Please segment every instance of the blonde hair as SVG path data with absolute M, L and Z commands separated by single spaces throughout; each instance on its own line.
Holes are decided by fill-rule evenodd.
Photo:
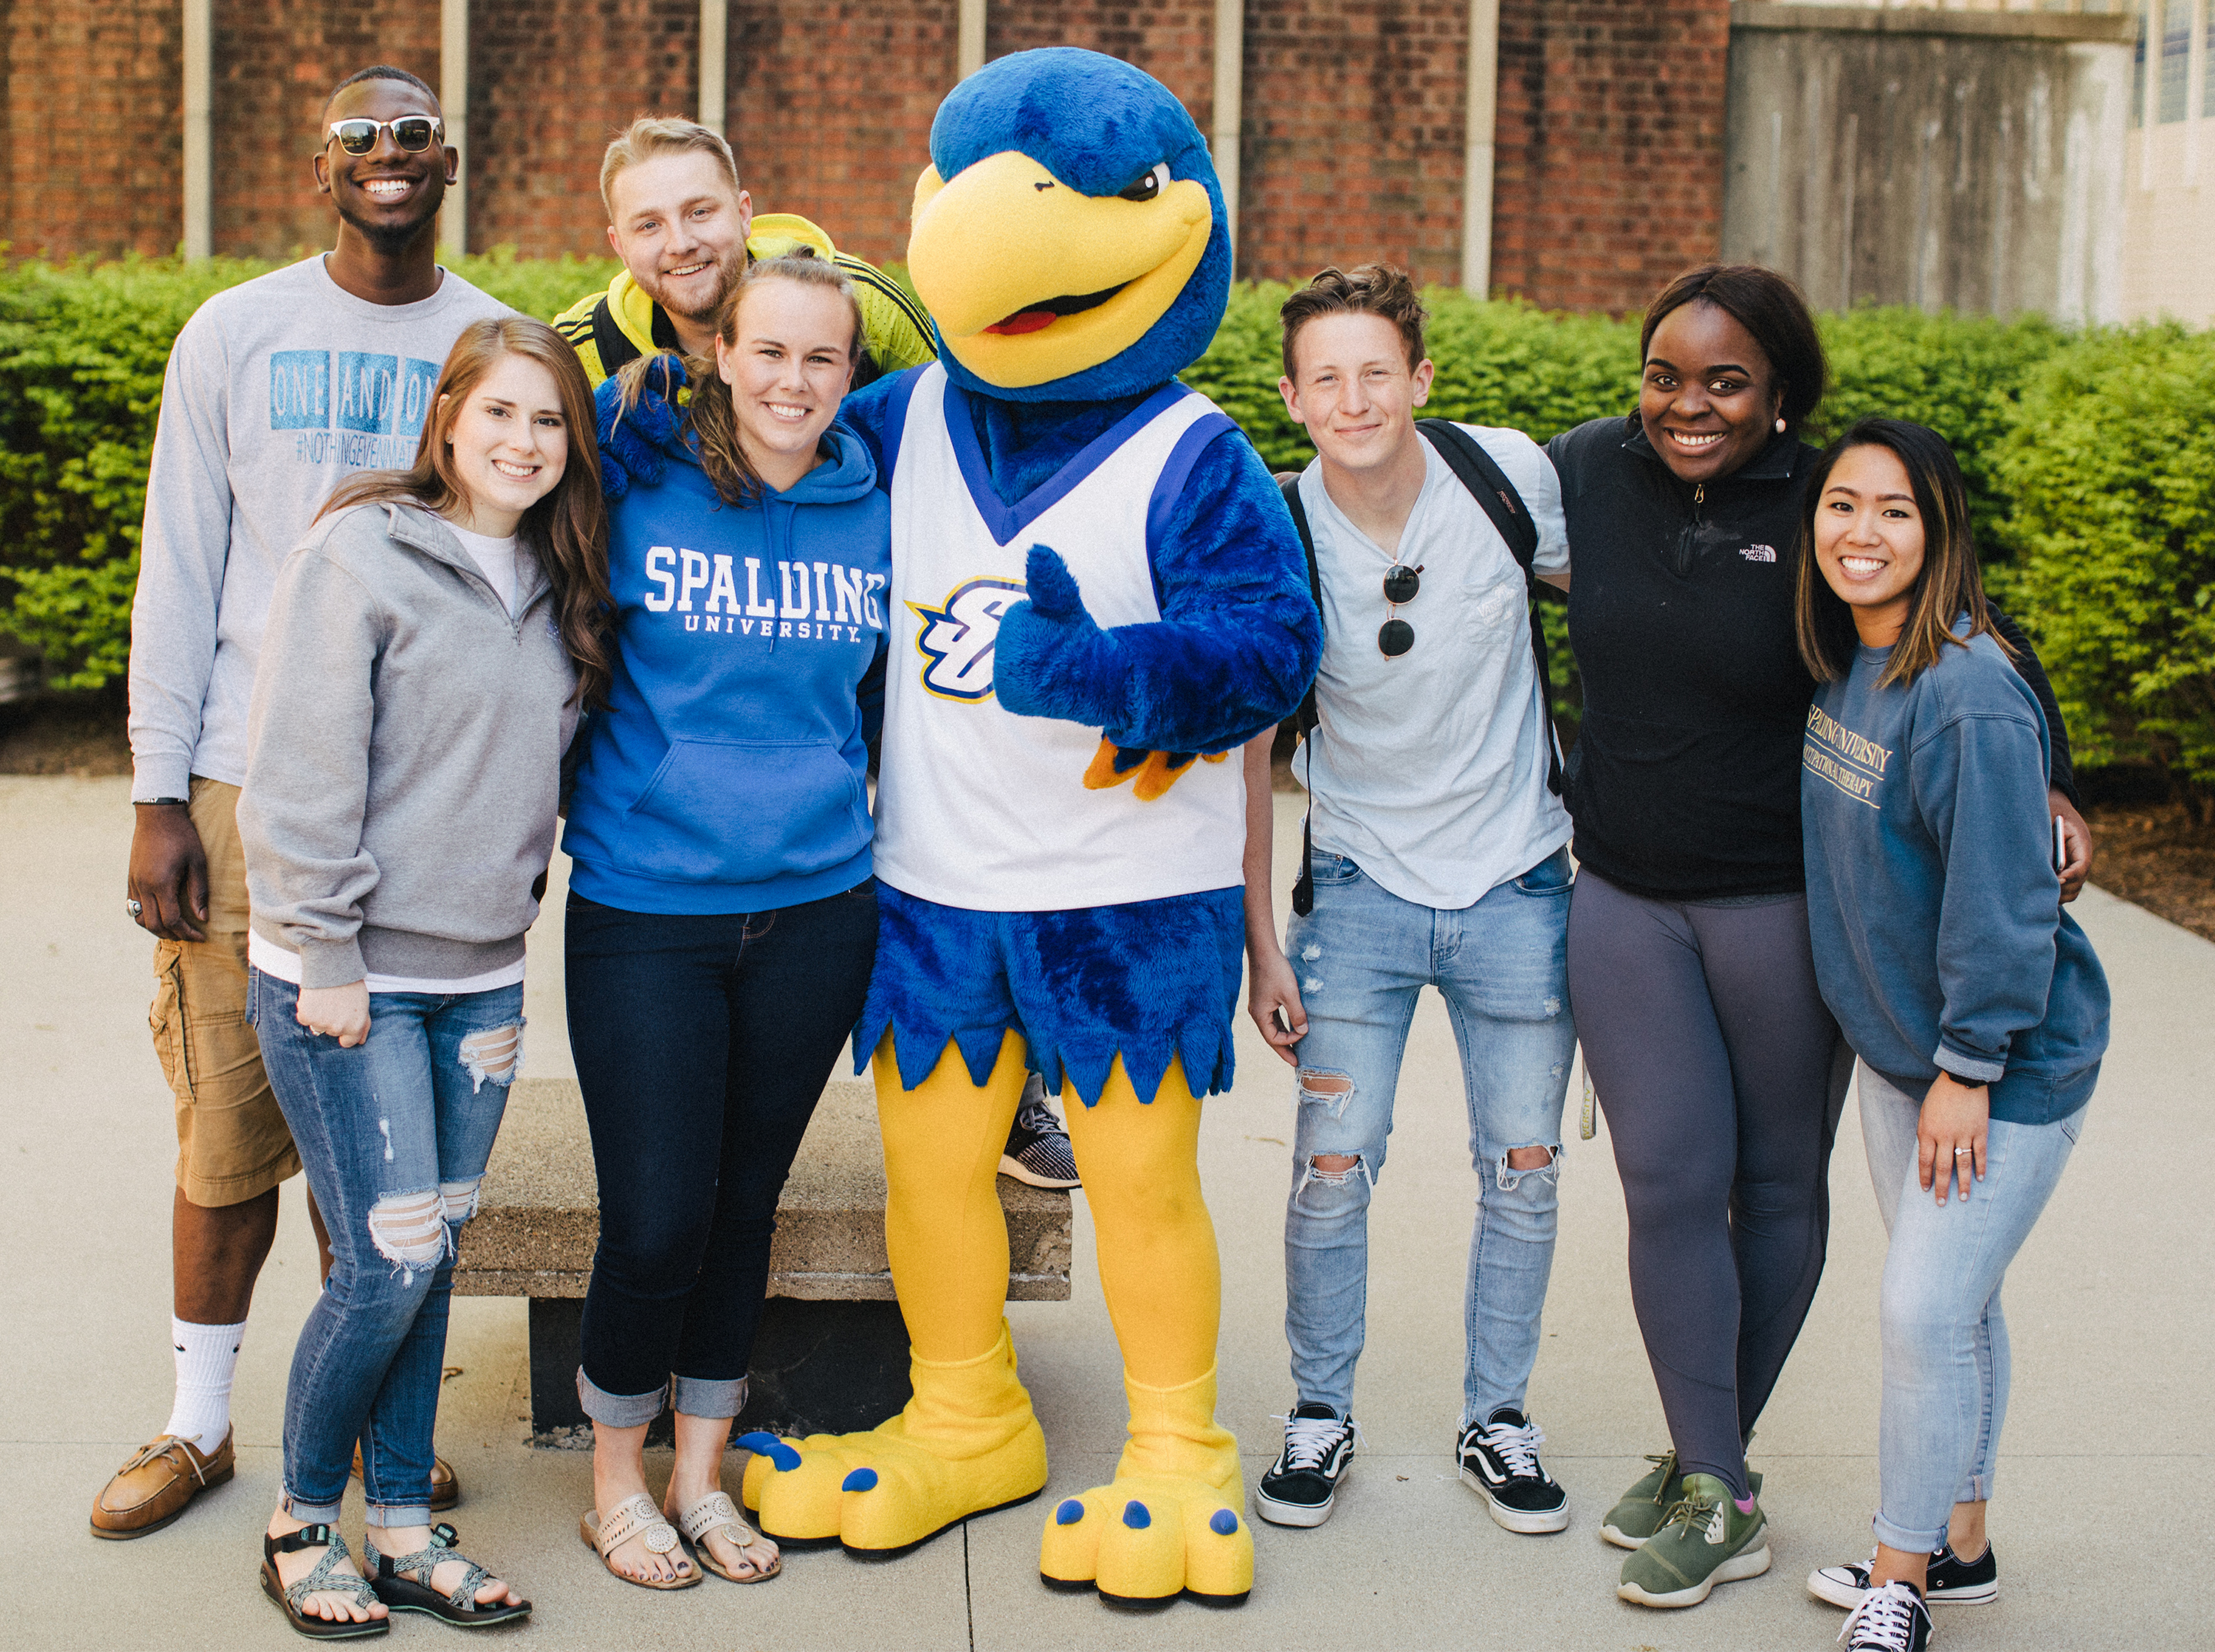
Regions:
M 734 406 L 712 359 L 682 358 L 691 390 L 684 415 L 702 468 L 723 501 L 741 505 L 760 497 L 764 484 L 739 445 Z M 853 322 L 849 344 L 849 386 L 862 351 L 862 317 L 853 283 L 840 269 L 803 245 L 787 254 L 749 264 L 719 310 L 715 320 L 715 333 L 727 350 L 737 346 L 739 310 L 748 292 L 767 280 L 780 279 L 838 292 L 845 299 Z M 660 352 L 628 362 L 617 372 L 622 415 L 634 410 L 645 390 L 648 374 L 672 353 Z
M 735 196 L 741 189 L 733 152 L 722 135 L 698 123 L 678 117 L 644 116 L 638 118 L 607 146 L 600 173 L 600 191 L 611 223 L 615 218 L 611 195 L 614 179 L 630 167 L 660 155 L 689 152 L 706 153 L 716 159 Z

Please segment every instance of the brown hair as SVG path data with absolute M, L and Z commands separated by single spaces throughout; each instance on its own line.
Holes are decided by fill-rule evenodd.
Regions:
M 1948 644 L 1965 647 L 1976 634 L 1992 634 L 2004 653 L 2013 653 L 1993 629 L 1985 599 L 1962 477 L 1951 447 L 1933 430 L 1911 421 L 1874 416 L 1859 420 L 1821 454 L 1809 476 L 1803 500 L 1795 596 L 1795 631 L 1803 662 L 1819 681 L 1834 681 L 1847 676 L 1858 641 L 1850 606 L 1833 592 L 1821 572 L 1814 545 L 1815 525 L 1829 477 L 1845 452 L 1861 446 L 1881 446 L 1898 457 L 1908 476 L 1924 535 L 1924 561 L 1910 593 L 1910 611 L 1877 686 L 1907 684 L 1937 662 Z M 1953 628 L 1965 612 L 1971 621 L 1967 636 L 1956 635 Z
M 738 505 L 760 497 L 763 482 L 740 446 L 733 403 L 711 359 L 685 357 L 683 360 L 691 390 L 684 415 L 701 466 L 723 501 Z M 862 349 L 862 316 L 853 285 L 843 272 L 804 245 L 776 258 L 750 262 L 716 315 L 715 334 L 727 350 L 737 347 L 739 311 L 746 293 L 763 281 L 779 279 L 838 292 L 845 299 L 853 323 L 849 342 L 850 381 Z M 644 392 L 647 374 L 671 353 L 663 352 L 634 359 L 618 370 L 619 418 L 635 408 Z
M 1327 267 L 1288 298 L 1280 310 L 1284 377 L 1297 383 L 1294 342 L 1301 328 L 1324 315 L 1347 313 L 1377 315 L 1392 322 L 1402 335 L 1411 372 L 1425 356 L 1425 329 L 1429 315 L 1408 273 L 1386 265 L 1371 261 L 1347 273 L 1335 267 Z
M 611 678 L 609 626 L 611 605 L 607 565 L 605 511 L 601 492 L 592 394 L 574 350 L 550 326 L 532 318 L 512 316 L 473 322 L 461 332 L 443 366 L 426 416 L 414 464 L 408 470 L 365 472 L 341 482 L 316 515 L 320 517 L 353 506 L 404 501 L 442 514 L 463 501 L 466 493 L 454 464 L 449 434 L 469 393 L 496 363 L 512 354 L 546 367 L 557 386 L 566 430 L 568 455 L 561 479 L 523 515 L 518 536 L 538 560 L 552 587 L 558 631 L 578 672 L 577 697 L 588 706 L 604 705 Z
M 1710 263 L 1686 271 L 1668 283 L 1653 300 L 1645 313 L 1639 341 L 1641 373 L 1654 334 L 1665 316 L 1687 304 L 1702 301 L 1726 311 L 1746 329 L 1768 359 L 1782 394 L 1779 411 L 1789 429 L 1799 430 L 1824 398 L 1827 386 L 1827 360 L 1813 317 L 1797 286 L 1786 276 L 1761 266 Z
M 628 168 L 661 155 L 691 151 L 707 154 L 717 159 L 734 196 L 741 191 L 734 156 L 726 138 L 709 127 L 678 117 L 646 116 L 638 118 L 606 147 L 600 173 L 600 193 L 611 223 L 615 217 L 611 197 L 613 181 Z

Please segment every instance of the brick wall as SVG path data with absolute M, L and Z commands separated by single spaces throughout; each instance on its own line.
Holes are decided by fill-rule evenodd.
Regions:
M 794 212 L 820 223 L 840 249 L 879 262 L 904 257 L 915 181 L 926 163 L 930 122 L 955 75 L 957 7 L 951 0 L 736 0 L 730 10 L 727 129 L 757 212 Z
M 213 242 L 218 254 L 283 257 L 330 245 L 335 220 L 330 204 L 316 190 L 310 165 L 319 146 L 322 107 L 334 83 L 360 68 L 385 62 L 439 84 L 439 6 L 437 0 L 386 0 L 370 7 L 348 0 L 217 0 L 213 9 Z M 181 187 L 173 170 L 161 186 L 173 198 Z M 33 9 L 34 0 L 16 0 L 18 14 Z M 73 0 L 58 0 L 59 11 L 74 10 Z
M 1459 282 L 1467 6 L 1409 0 L 1250 0 L 1246 20 L 1239 273 L 1243 276 L 1303 280 L 1322 265 L 1383 258 L 1409 268 L 1420 282 Z
M 1721 239 L 1729 0 L 1502 0 L 1491 284 L 1553 308 L 1641 310 L 1660 286 L 1685 267 L 1717 255 Z
M 608 141 L 641 114 L 694 115 L 696 107 L 697 0 L 541 0 L 529 6 L 478 2 L 473 19 L 468 151 L 468 242 L 473 252 L 509 243 L 531 255 L 606 255 L 605 217 L 598 198 L 599 163 Z
M 1635 310 L 1667 278 L 1720 245 L 1728 0 L 1502 0 L 1492 285 L 1549 306 Z M 1240 273 L 1301 279 L 1325 262 L 1385 257 L 1432 282 L 1459 283 L 1467 8 L 1458 0 L 1248 0 Z M 914 179 L 926 161 L 929 124 L 955 71 L 956 0 L 731 0 L 727 74 L 728 128 L 758 209 L 801 212 L 822 223 L 843 247 L 880 261 L 903 255 Z M 602 250 L 598 163 L 606 139 L 638 113 L 690 114 L 695 109 L 697 0 L 475 0 L 469 172 L 471 248 L 512 243 L 529 255 Z M 7 236 L 16 252 L 170 251 L 181 234 L 177 0 L 11 0 L 4 97 Z M 322 97 L 343 73 L 378 60 L 439 80 L 439 0 L 394 0 L 373 9 L 334 0 L 216 0 L 215 239 L 218 252 L 279 255 L 329 243 L 332 219 L 308 172 Z M 991 56 L 1053 43 L 1091 46 L 1144 66 L 1184 100 L 1204 132 L 1212 125 L 1213 1 L 991 0 L 986 46 Z
M 181 238 L 181 19 L 175 0 L 20 0 L 5 9 L 5 93 L 0 95 L 0 124 L 8 144 L 0 193 L 6 217 L 0 236 L 14 255 L 84 250 L 172 254 Z

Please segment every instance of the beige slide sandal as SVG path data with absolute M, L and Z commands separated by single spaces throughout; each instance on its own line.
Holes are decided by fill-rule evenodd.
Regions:
M 681 1553 L 676 1554 L 675 1563 L 680 1569 L 677 1577 L 660 1580 L 635 1577 L 617 1569 L 609 1557 L 612 1551 L 633 1538 L 641 1538 L 646 1548 L 655 1556 L 667 1556 L 678 1549 L 679 1536 L 644 1493 L 634 1494 L 617 1505 L 604 1524 L 596 1508 L 588 1508 L 580 1519 L 579 1533 L 585 1543 L 594 1549 L 611 1574 L 623 1581 L 650 1589 L 666 1590 L 692 1587 L 703 1581 L 703 1574 Z
M 734 1583 L 749 1584 L 767 1581 L 782 1572 L 782 1554 L 772 1559 L 765 1569 L 755 1567 L 750 1560 L 742 1560 L 743 1572 L 723 1566 L 706 1543 L 710 1534 L 720 1534 L 743 1551 L 767 1540 L 740 1520 L 730 1496 L 719 1490 L 700 1498 L 677 1517 L 678 1527 L 694 1546 L 695 1557 L 702 1567 Z

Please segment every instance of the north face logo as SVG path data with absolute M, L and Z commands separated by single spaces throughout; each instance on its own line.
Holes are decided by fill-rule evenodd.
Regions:
M 1764 544 L 1755 544 L 1741 549 L 1740 556 L 1750 562 L 1774 563 L 1778 560 L 1775 548 Z

